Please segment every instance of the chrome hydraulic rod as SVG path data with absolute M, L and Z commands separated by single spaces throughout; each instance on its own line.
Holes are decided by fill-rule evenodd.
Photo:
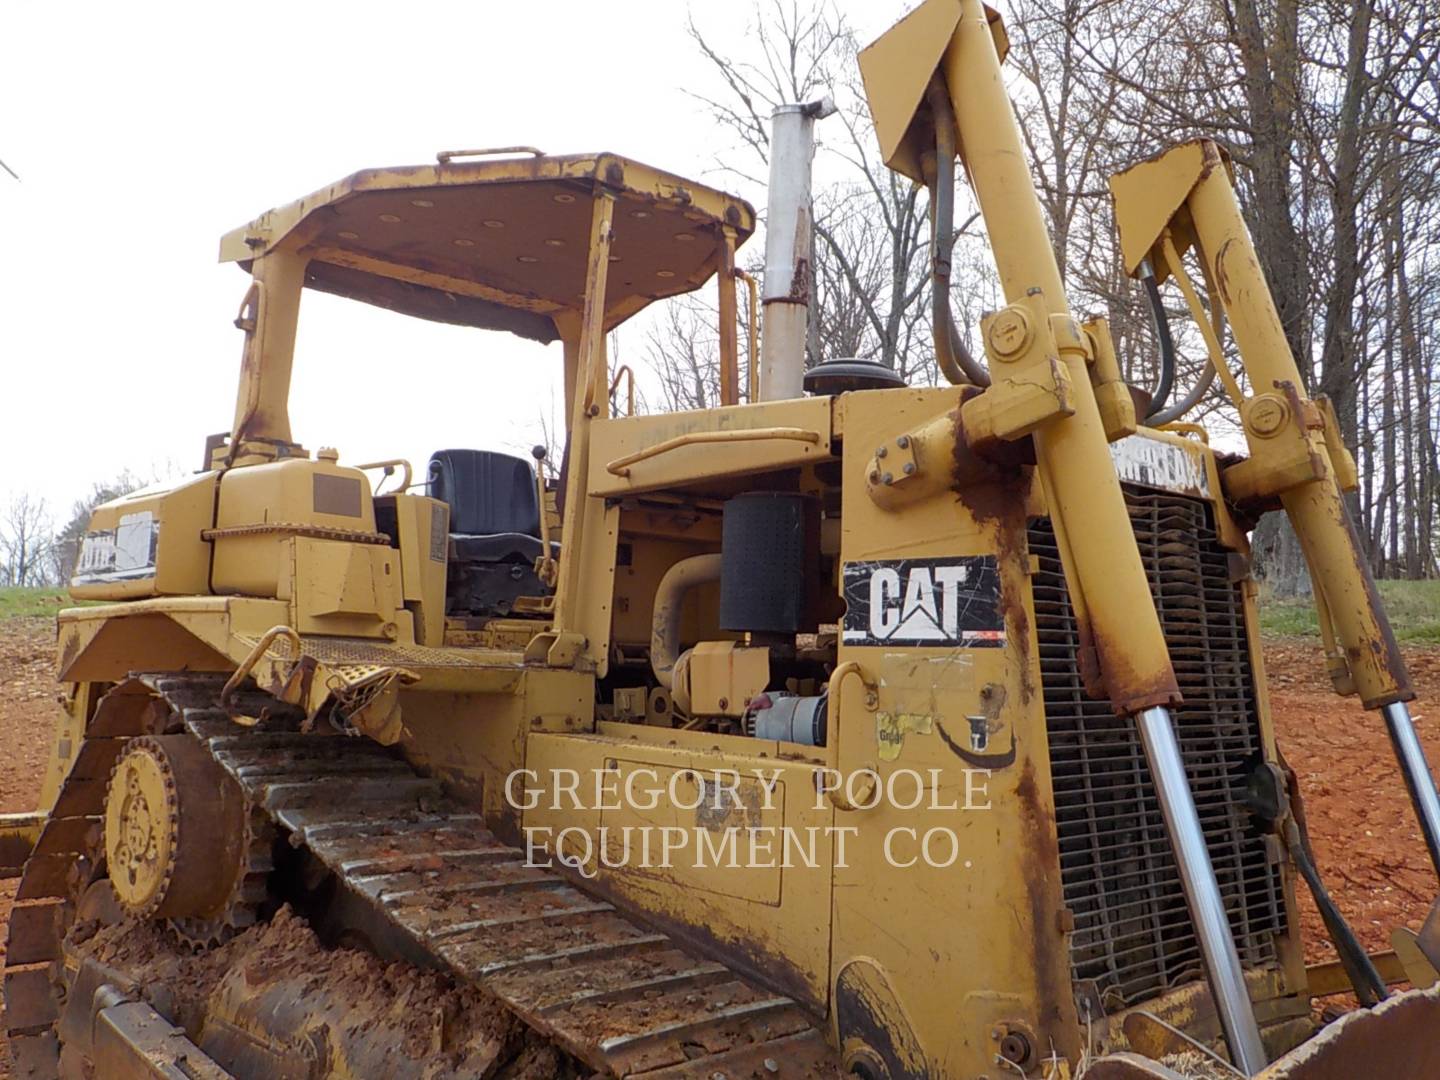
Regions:
M 1420 824 L 1423 837 L 1436 872 L 1440 875 L 1440 797 L 1406 703 L 1399 702 L 1383 706 L 1381 711 L 1387 725 L 1391 741 Z
M 1236 947 L 1190 789 L 1169 711 L 1163 707 L 1152 707 L 1135 715 L 1157 794 L 1167 827 L 1191 917 L 1196 929 L 1212 994 L 1234 1065 L 1248 1076 L 1256 1075 L 1267 1062 Z

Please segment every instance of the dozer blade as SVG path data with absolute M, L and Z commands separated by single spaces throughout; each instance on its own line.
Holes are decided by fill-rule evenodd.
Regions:
M 1369 1076 L 1388 1080 L 1429 1080 L 1440 1075 L 1440 986 L 1396 994 L 1374 1008 L 1352 1011 L 1261 1071 L 1253 1080 L 1358 1080 Z M 1180 1080 L 1189 1076 L 1238 1077 L 1224 1064 L 1198 1073 L 1188 1066 L 1183 1072 L 1135 1053 L 1119 1053 L 1096 1060 L 1085 1073 L 1086 1080 Z
M 1350 1080 L 1357 1077 L 1414 1078 L 1420 1080 L 1440 1075 L 1440 986 L 1396 994 L 1372 1009 L 1361 1009 L 1349 1013 L 1271 1065 L 1260 1074 L 1261 1080 Z

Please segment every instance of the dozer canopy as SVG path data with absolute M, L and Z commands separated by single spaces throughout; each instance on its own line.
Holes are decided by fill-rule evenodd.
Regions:
M 441 153 L 436 164 L 362 170 L 224 235 L 219 257 L 250 269 L 254 259 L 282 248 L 304 252 L 306 286 L 429 320 L 512 332 L 545 343 L 559 338 L 554 316 L 583 309 L 594 198 L 603 190 L 616 198 L 604 308 L 607 331 L 656 300 L 697 289 L 717 269 L 726 226 L 740 244 L 754 231 L 755 213 L 746 201 L 610 153 L 551 157 L 520 147 L 529 156 L 460 162 L 492 151 Z

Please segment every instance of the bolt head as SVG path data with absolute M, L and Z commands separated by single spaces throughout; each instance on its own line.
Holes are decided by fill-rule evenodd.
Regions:
M 907 475 L 913 474 L 916 470 L 916 466 L 914 462 L 906 462 L 903 468 L 903 472 Z
M 888 452 L 887 448 L 885 446 L 877 447 L 875 454 L 876 459 L 882 459 L 886 457 Z
M 910 445 L 910 436 L 903 434 L 896 439 L 896 445 L 901 449 L 907 449 Z
M 996 314 L 991 321 L 986 334 L 993 353 L 1002 358 L 1011 358 L 1019 355 L 1029 343 L 1030 333 L 1029 322 L 1024 311 L 1016 307 L 1007 307 Z
M 1002 1058 L 1017 1065 L 1027 1061 L 1031 1053 L 1030 1041 L 1021 1033 L 1012 1031 L 1003 1036 L 1000 1041 L 999 1053 Z
M 1265 393 L 1252 400 L 1246 412 L 1246 424 L 1252 433 L 1263 438 L 1273 436 L 1283 428 L 1289 417 L 1289 409 L 1285 401 L 1277 395 Z

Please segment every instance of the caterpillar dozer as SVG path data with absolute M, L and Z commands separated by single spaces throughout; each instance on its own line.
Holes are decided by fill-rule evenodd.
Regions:
M 5 956 L 5 1018 L 16 1077 L 590 1076 L 911 1078 L 1440 1075 L 1440 916 L 1368 956 L 1331 903 L 1307 841 L 1299 789 L 1276 744 L 1258 639 L 1247 533 L 1265 511 L 1288 513 L 1310 564 L 1335 688 L 1382 714 L 1432 858 L 1440 862 L 1436 792 L 1406 707 L 1413 693 L 1342 502 L 1357 476 L 1328 403 L 1306 393 L 1238 207 L 1225 152 L 1206 140 L 1178 146 L 1112 179 L 1124 267 L 1150 289 L 1176 281 L 1211 355 L 1207 379 L 1179 400 L 1126 385 L 1105 319 L 1071 312 L 1001 79 L 1004 24 L 981 0 L 926 0 L 859 58 L 885 161 L 932 192 L 935 350 L 948 384 L 908 387 L 879 365 L 834 358 L 802 371 L 807 275 L 803 200 L 770 206 L 765 341 L 742 404 L 735 252 L 756 225 L 745 201 L 611 154 L 442 153 L 435 164 L 359 172 L 225 235 L 220 256 L 251 275 L 237 321 L 244 340 L 235 418 L 188 481 L 116 499 L 93 512 L 70 591 L 83 605 L 59 615 L 57 673 L 64 692 L 44 824 L 23 868 Z M 355 464 L 297 443 L 286 408 L 299 309 L 307 287 L 427 319 L 562 343 L 569 429 L 556 484 L 526 459 L 465 448 L 437 451 L 422 478 L 404 461 Z M 722 404 L 699 411 L 620 416 L 605 336 L 628 317 L 716 280 Z M 984 357 L 968 353 L 948 307 L 955 162 L 959 158 L 984 214 L 1006 303 L 978 327 Z M 1184 415 L 1215 377 L 1239 411 L 1249 454 L 1220 453 Z M 1297 882 L 1313 889 L 1341 961 L 1306 968 L 1297 919 Z M 776 163 L 803 159 L 821 104 L 782 108 L 786 144 Z M 1311 997 L 1350 989 L 1360 1007 L 1322 1027 Z M 478 362 L 476 393 L 504 379 Z

